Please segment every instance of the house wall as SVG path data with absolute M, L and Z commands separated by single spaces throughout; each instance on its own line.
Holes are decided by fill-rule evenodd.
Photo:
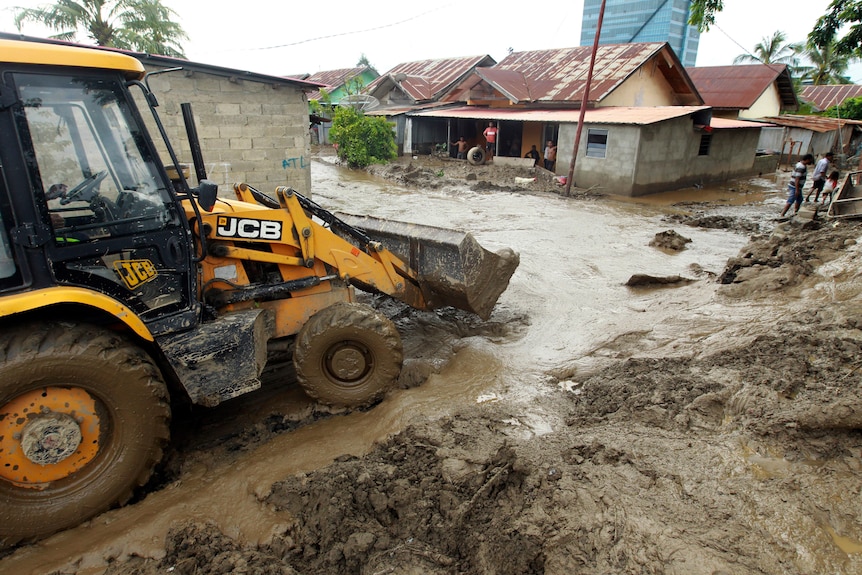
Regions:
M 694 129 L 691 118 L 685 117 L 643 126 L 605 124 L 601 125 L 585 125 L 581 138 L 574 179 L 575 185 L 580 188 L 595 187 L 604 192 L 630 196 L 638 196 L 724 180 L 753 173 L 755 152 L 759 135 L 759 128 L 715 130 L 711 133 L 709 155 L 698 155 L 703 132 Z M 564 174 L 568 172 L 576 124 L 561 125 L 557 174 Z M 608 130 L 606 158 L 586 157 L 587 139 L 590 128 Z
M 647 63 L 641 67 L 618 87 L 606 98 L 601 101 L 599 107 L 620 106 L 664 106 L 680 104 L 673 90 L 664 77 L 653 63 Z
M 754 174 L 754 163 L 760 128 L 720 129 L 707 133 L 693 128 L 690 118 L 680 118 L 643 127 L 641 148 L 637 164 L 637 172 L 632 189 L 632 195 L 637 196 L 691 186 L 722 182 L 732 178 Z M 704 133 L 710 136 L 708 155 L 698 155 Z
M 812 141 L 813 132 L 803 128 L 787 127 L 786 137 L 782 147 L 782 156 L 784 160 L 795 162 L 799 158 L 806 153 L 810 153 Z
M 811 141 L 811 148 L 808 152 L 813 154 L 817 158 L 822 156 L 827 152 L 832 150 L 837 147 L 839 133 L 836 131 L 832 131 L 826 132 L 813 133 Z
M 749 109 L 739 111 L 739 119 L 754 119 L 777 116 L 781 113 L 781 98 L 776 84 L 772 83 Z
M 264 192 L 272 194 L 277 186 L 289 186 L 306 195 L 311 193 L 310 150 L 308 104 L 302 89 L 286 84 L 273 84 L 244 79 L 232 80 L 228 78 L 197 71 L 189 73 L 178 71 L 150 76 L 149 82 L 160 103 L 158 110 L 172 144 L 181 162 L 193 163 L 180 105 L 187 102 L 191 104 L 208 178 L 218 184 L 222 195 L 232 195 L 233 183 L 245 182 Z M 152 133 L 157 134 L 152 118 L 144 116 Z M 163 160 L 169 160 L 163 145 L 156 138 Z M 193 169 L 190 184 L 196 186 Z
M 782 149 L 785 137 L 785 128 L 783 127 L 764 126 L 761 130 L 758 146 L 758 150 L 767 153 L 774 153 Z
M 356 93 L 356 87 L 352 82 L 349 89 L 343 84 L 335 88 L 329 93 L 331 102 L 336 105 L 343 97 Z M 360 80 L 360 87 L 363 88 L 369 85 L 373 80 L 377 78 L 377 75 L 366 69 L 358 75 Z M 353 78 L 347 78 L 347 80 L 353 80 Z
M 631 195 L 640 138 L 640 131 L 638 127 L 621 125 L 597 125 L 585 124 L 581 137 L 575 171 L 573 177 L 573 185 L 583 189 L 593 187 L 602 192 L 623 195 Z M 557 159 L 555 170 L 556 174 L 567 175 L 569 170 L 577 127 L 576 123 L 560 124 Z M 586 156 L 588 128 L 608 129 L 608 146 L 605 158 L 594 158 Z

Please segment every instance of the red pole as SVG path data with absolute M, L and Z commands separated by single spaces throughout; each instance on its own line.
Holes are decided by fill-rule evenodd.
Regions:
M 572 157 L 569 167 L 565 189 L 565 196 L 569 196 L 573 179 L 576 160 L 579 148 L 579 144 L 582 132 L 586 108 L 588 104 L 591 83 L 600 36 L 605 8 L 606 0 L 602 0 L 598 17 L 596 32 L 592 49 L 586 84 L 582 100 L 573 148 Z

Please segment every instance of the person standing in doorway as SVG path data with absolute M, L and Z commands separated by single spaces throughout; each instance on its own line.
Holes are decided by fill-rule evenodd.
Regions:
M 812 154 L 806 154 L 795 166 L 791 179 L 788 185 L 788 194 L 786 203 L 781 213 L 781 217 L 785 217 L 784 216 L 791 206 L 795 204 L 795 213 L 799 211 L 803 198 L 802 192 L 807 176 L 807 167 L 815 162 Z
M 544 152 L 544 165 L 545 169 L 553 172 L 555 166 L 557 147 L 551 140 L 548 140 L 545 147 Z
M 483 135 L 486 140 L 486 151 L 488 152 L 489 158 L 494 156 L 496 152 L 496 145 L 497 135 L 498 131 L 493 122 L 489 122 L 488 127 L 484 130 Z
M 812 174 L 812 186 L 808 194 L 805 199 L 805 202 L 809 202 L 812 192 L 816 192 L 814 202 L 818 202 L 820 195 L 824 188 L 826 182 L 827 176 L 833 157 L 833 152 L 827 152 L 816 164 Z
M 540 159 L 540 155 L 537 149 L 536 145 L 532 145 L 530 151 L 525 154 L 524 158 L 532 158 L 534 161 L 534 165 L 537 165 Z

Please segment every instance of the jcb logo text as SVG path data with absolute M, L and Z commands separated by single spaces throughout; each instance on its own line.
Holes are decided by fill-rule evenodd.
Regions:
M 260 220 L 220 216 L 217 220 L 216 237 L 249 239 L 272 240 L 277 241 L 281 239 L 282 231 L 282 222 L 278 221 Z
M 121 260 L 114 262 L 114 269 L 128 289 L 132 290 L 153 279 L 158 275 L 156 268 L 152 262 L 148 260 Z

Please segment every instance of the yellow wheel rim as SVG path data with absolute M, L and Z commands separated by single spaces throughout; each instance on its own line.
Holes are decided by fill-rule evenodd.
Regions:
M 82 388 L 45 387 L 22 394 L 0 408 L 0 477 L 19 486 L 36 489 L 44 489 L 52 482 L 71 476 L 91 462 L 98 455 L 100 434 L 100 419 L 96 412 L 96 400 Z

